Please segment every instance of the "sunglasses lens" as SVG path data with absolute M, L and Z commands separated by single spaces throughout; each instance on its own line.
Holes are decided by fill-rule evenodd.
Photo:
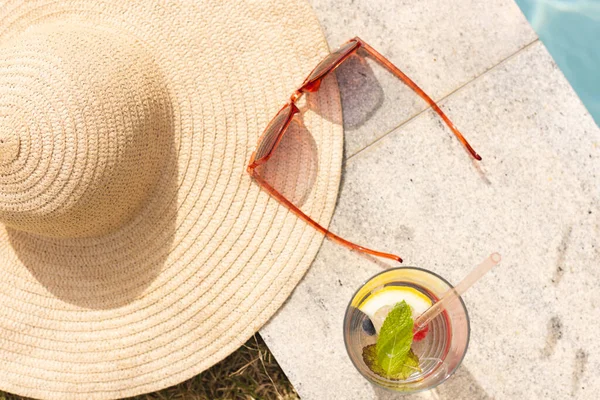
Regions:
M 292 110 L 289 104 L 288 104 L 278 112 L 278 113 L 270 122 L 262 136 L 255 154 L 255 160 L 257 161 L 269 155 L 273 149 L 282 130 L 290 116 Z
M 321 77 L 333 67 L 339 60 L 345 56 L 357 46 L 357 42 L 353 41 L 350 41 L 328 56 L 320 62 L 307 79 L 307 82 L 310 82 Z

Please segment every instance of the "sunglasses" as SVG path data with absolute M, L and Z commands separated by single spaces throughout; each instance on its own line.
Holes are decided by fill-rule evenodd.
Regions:
M 299 109 L 296 104 L 303 94 L 318 91 L 322 81 L 330 73 L 361 48 L 401 80 L 427 102 L 431 107 L 442 119 L 475 160 L 481 160 L 481 158 L 445 114 L 431 98 L 397 67 L 366 43 L 358 38 L 354 38 L 343 45 L 337 50 L 326 57 L 316 66 L 303 83 L 292 95 L 289 102 L 282 108 L 270 122 L 259 140 L 256 151 L 252 155 L 247 170 L 250 175 L 257 181 L 263 189 L 307 223 L 333 241 L 349 248 L 371 255 L 403 262 L 399 256 L 370 249 L 353 243 L 338 236 L 316 222 L 297 207 L 268 183 L 257 173 L 256 168 L 264 164 L 270 159 Z

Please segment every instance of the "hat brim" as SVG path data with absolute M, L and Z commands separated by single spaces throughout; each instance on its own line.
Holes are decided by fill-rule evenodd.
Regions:
M 179 383 L 212 366 L 238 348 L 274 314 L 302 278 L 320 247 L 323 237 L 260 189 L 244 171 L 263 129 L 292 92 L 328 50 L 322 32 L 309 6 L 303 0 L 249 2 L 227 1 L 166 2 L 74 1 L 6 1 L 0 13 L 0 46 L 35 25 L 68 20 L 134 36 L 148 47 L 161 71 L 172 106 L 172 141 L 169 159 L 150 198 L 132 220 L 115 232 L 98 238 L 51 239 L 0 227 L 0 361 L 0 389 L 28 397 L 63 399 L 112 399 L 150 392 Z M 340 101 L 335 79 L 327 79 L 317 94 L 311 94 L 302 117 L 302 130 L 290 133 L 288 145 L 282 142 L 280 157 L 269 162 L 270 174 L 300 202 L 304 211 L 325 226 L 333 214 L 340 178 L 343 138 Z

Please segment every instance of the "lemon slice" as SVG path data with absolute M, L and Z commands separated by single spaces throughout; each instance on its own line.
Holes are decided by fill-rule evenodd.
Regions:
M 358 308 L 373 320 L 377 311 L 387 306 L 391 308 L 396 304 L 404 300 L 413 309 L 413 318 L 419 315 L 432 306 L 431 300 L 425 295 L 419 291 L 411 287 L 403 286 L 387 286 L 370 295 Z

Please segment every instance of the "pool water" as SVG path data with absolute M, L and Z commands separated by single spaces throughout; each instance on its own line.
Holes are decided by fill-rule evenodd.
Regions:
M 600 126 L 600 0 L 516 0 L 522 11 L 572 86 L 595 120 L 596 124 Z

